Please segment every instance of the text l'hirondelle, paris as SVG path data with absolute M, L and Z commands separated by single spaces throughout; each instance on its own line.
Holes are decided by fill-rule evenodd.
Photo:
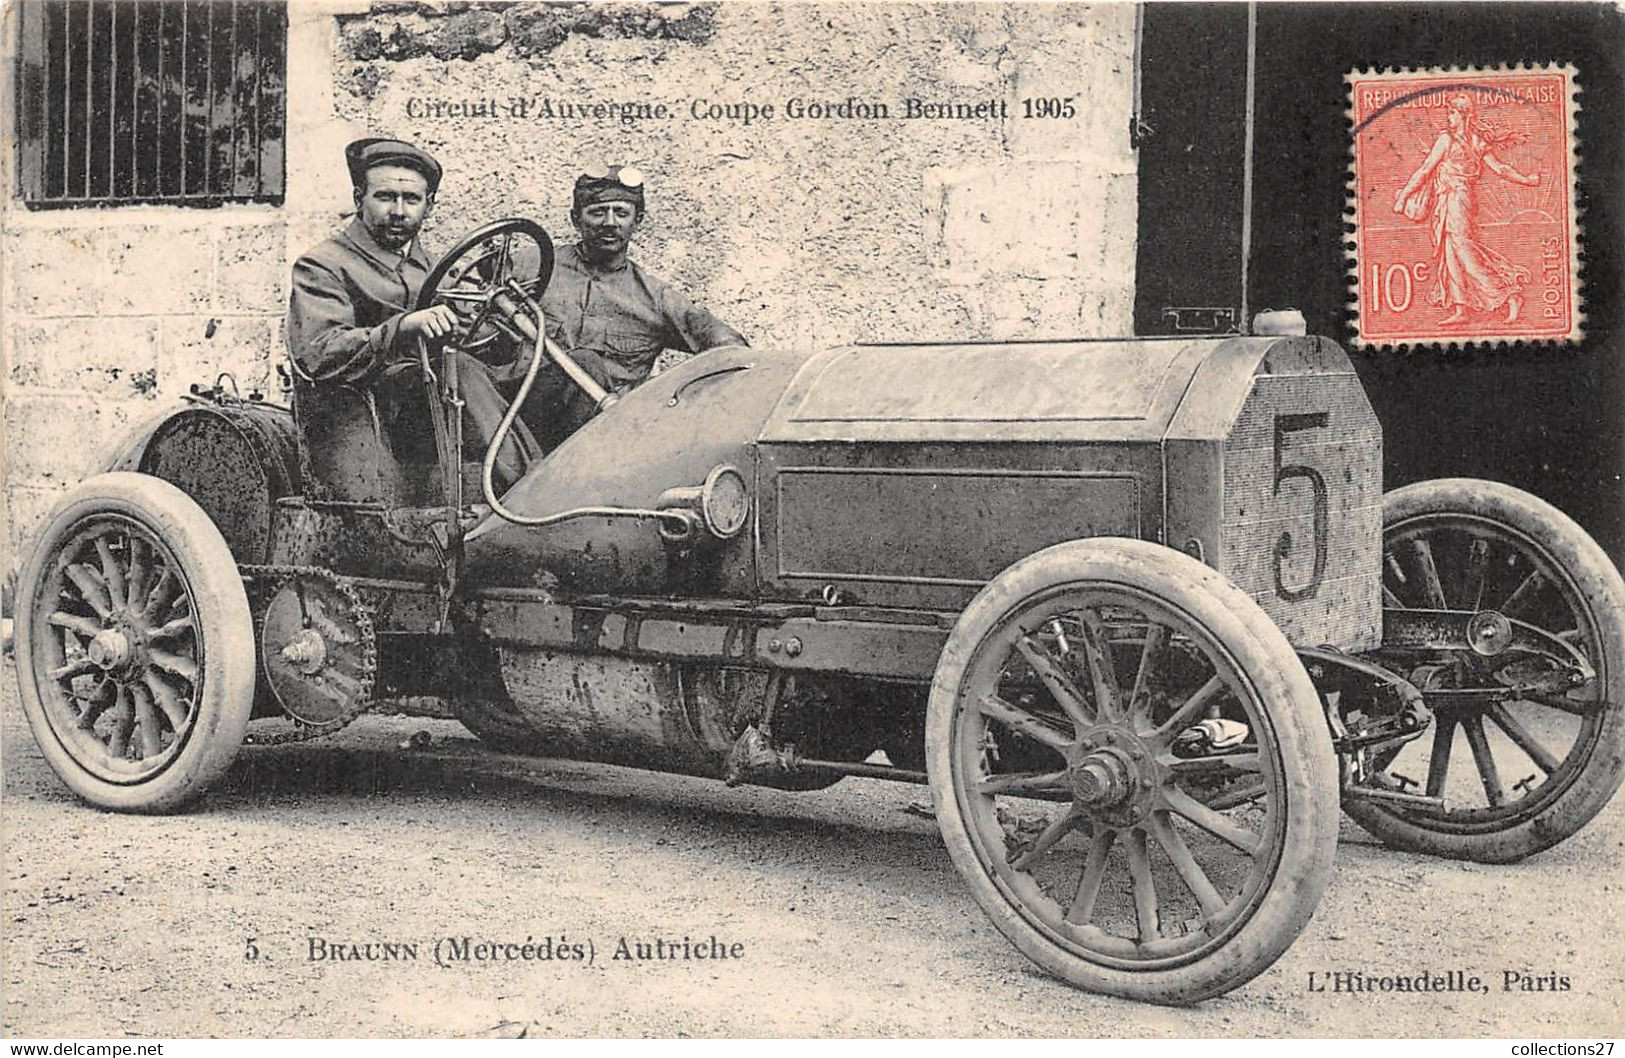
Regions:
M 1487 994 L 1494 990 L 1502 992 L 1566 992 L 1572 989 L 1571 977 L 1554 971 L 1537 973 L 1527 969 L 1502 969 L 1487 977 L 1461 969 L 1392 973 L 1346 970 L 1312 971 L 1308 973 L 1306 991 L 1314 993 L 1351 994 L 1376 993 L 1468 993 Z

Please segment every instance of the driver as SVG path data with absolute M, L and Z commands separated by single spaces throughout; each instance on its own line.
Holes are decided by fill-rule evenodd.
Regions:
M 668 348 L 696 354 L 716 347 L 748 345 L 743 336 L 670 284 L 628 258 L 629 243 L 643 221 L 645 209 L 645 176 L 632 166 L 592 166 L 575 180 L 570 218 L 580 237 L 577 244 L 560 248 L 542 303 L 549 336 L 608 391 L 619 395 L 647 380 L 661 352 Z M 539 440 L 549 449 L 582 425 L 596 410 L 585 394 L 549 362 L 523 412 Z
M 389 427 L 404 410 L 422 409 L 423 385 L 418 368 L 417 339 L 433 341 L 452 335 L 460 324 L 457 315 L 444 303 L 412 311 L 429 270 L 428 258 L 417 235 L 434 204 L 443 169 L 432 156 L 407 142 L 385 138 L 366 138 L 350 143 L 345 152 L 357 212 L 348 225 L 299 257 L 294 265 L 286 336 L 294 370 L 306 387 L 295 387 L 315 425 L 312 448 L 324 441 L 343 444 L 333 413 L 343 398 L 334 389 L 345 384 L 364 393 L 377 442 L 390 449 Z M 459 382 L 466 415 L 465 455 L 479 460 L 507 408 L 485 365 L 468 353 L 459 353 Z M 514 482 L 537 453 L 534 440 L 516 425 L 498 456 L 494 476 L 501 487 Z

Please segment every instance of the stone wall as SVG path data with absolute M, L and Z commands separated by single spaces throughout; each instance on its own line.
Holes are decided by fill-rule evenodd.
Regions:
M 300 209 L 248 205 L 206 209 L 153 206 L 29 211 L 15 198 L 14 159 L 7 151 L 0 268 L 0 405 L 0 451 L 4 452 L 4 488 L 0 490 L 0 572 L 14 578 L 21 554 L 65 488 L 106 467 L 148 427 L 178 405 L 193 383 L 213 384 L 221 372 L 231 372 L 244 395 L 256 388 L 275 398 L 281 392 L 274 366 L 281 353 L 287 274 L 304 232 L 334 223 L 340 207 L 325 199 Z M 341 149 L 347 129 L 334 113 L 330 75 L 336 36 L 333 10 L 296 8 L 290 13 L 288 129 L 289 203 L 326 163 L 324 152 Z M 8 144 L 13 115 L 8 104 L 1 119 Z M 4 77 L 13 76 L 8 56 Z
M 759 344 L 1126 333 L 1131 323 L 1135 201 L 1134 158 L 1126 137 L 1132 98 L 1133 5 L 797 4 L 598 6 L 524 4 L 502 9 L 393 3 L 341 20 L 336 106 L 353 124 L 419 141 L 448 163 L 434 231 L 443 239 L 486 219 L 516 213 L 535 217 L 561 238 L 568 236 L 569 186 L 584 161 L 633 162 L 649 174 L 649 216 L 635 254 L 694 291 Z M 897 120 L 909 96 L 928 102 L 1002 103 L 1010 116 L 988 120 Z M 627 121 L 537 117 L 539 109 L 586 102 L 667 108 L 671 117 Z M 889 105 L 893 120 L 789 117 L 785 108 L 795 101 Z M 1020 99 L 1073 96 L 1078 113 L 1072 120 L 1022 120 Z M 767 120 L 695 119 L 692 111 L 750 106 L 776 108 Z M 506 112 L 514 98 L 528 101 L 523 117 Z
M 649 174 L 649 215 L 634 256 L 688 289 L 761 346 L 875 340 L 1056 337 L 1130 332 L 1133 291 L 1135 160 L 1126 138 L 1132 90 L 1133 5 L 579 4 L 290 4 L 287 206 L 198 210 L 153 207 L 33 212 L 4 201 L 3 334 L 0 355 L 6 473 L 0 509 L 8 571 L 61 489 L 104 465 L 122 437 L 222 370 L 274 394 L 287 271 L 293 256 L 336 225 L 350 198 L 339 152 L 354 135 L 391 134 L 415 140 L 443 159 L 448 173 L 424 238 L 433 253 L 479 222 L 514 214 L 536 217 L 562 242 L 569 237 L 568 186 L 584 161 L 634 162 Z M 985 102 L 1000 118 L 898 120 L 911 97 L 931 104 Z M 892 119 L 790 117 L 791 103 L 889 107 Z M 1074 118 L 1022 119 L 1022 99 L 1073 98 Z M 618 104 L 667 117 L 559 117 L 570 105 Z M 773 106 L 772 119 L 695 118 L 694 109 L 732 114 Z
M 283 231 L 275 215 L 193 217 L 138 214 L 134 216 L 43 214 L 7 231 L 6 397 L 5 401 L 6 517 L 14 542 L 28 533 L 55 500 L 57 490 L 102 467 L 122 436 L 184 392 L 192 381 L 212 380 L 222 371 L 232 371 L 244 390 L 270 384 L 271 351 L 279 344 Z

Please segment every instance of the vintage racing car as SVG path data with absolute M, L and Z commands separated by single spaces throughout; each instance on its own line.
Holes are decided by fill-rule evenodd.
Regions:
M 472 232 L 433 268 L 421 302 L 453 305 L 466 325 L 444 349 L 419 348 L 426 412 L 385 429 L 364 391 L 293 384 L 292 410 L 214 388 L 160 423 L 117 471 L 89 479 L 63 499 L 25 564 L 18 593 L 16 652 L 25 711 L 44 756 L 76 795 L 108 810 L 164 811 L 189 803 L 223 773 L 243 743 L 324 736 L 383 699 L 436 694 L 492 747 L 808 790 L 853 775 L 929 783 L 947 852 L 997 929 L 1045 969 L 1082 988 L 1160 1002 L 1191 1002 L 1236 988 L 1271 964 L 1309 921 L 1332 867 L 1341 808 L 1382 839 L 1406 849 L 1484 861 L 1514 861 L 1562 841 L 1602 810 L 1625 769 L 1625 588 L 1609 559 L 1571 520 L 1535 497 L 1489 481 L 1429 481 L 1382 495 L 1381 430 L 1347 357 L 1333 341 L 1293 334 L 1174 339 L 868 345 L 803 352 L 728 347 L 691 358 L 615 401 L 547 340 L 536 300 L 551 274 L 552 243 L 535 223 L 508 219 Z M 455 347 L 521 365 L 527 391 L 548 359 L 588 391 L 602 411 L 498 497 L 490 467 L 463 463 Z

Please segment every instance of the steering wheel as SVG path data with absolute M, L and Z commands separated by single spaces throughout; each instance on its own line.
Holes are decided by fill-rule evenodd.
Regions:
M 502 293 L 511 279 L 531 298 L 539 300 L 552 276 L 555 257 L 552 241 L 542 226 L 526 218 L 507 218 L 481 226 L 464 237 L 433 265 L 423 285 L 414 309 L 424 309 L 440 303 L 450 306 L 462 324 L 449 341 L 463 350 L 475 351 L 505 338 L 519 338 L 494 302 L 497 294 Z

